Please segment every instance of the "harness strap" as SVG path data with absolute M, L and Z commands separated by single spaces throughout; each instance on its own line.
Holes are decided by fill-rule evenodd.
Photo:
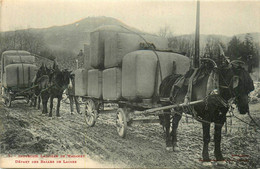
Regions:
M 158 87 L 159 73 L 159 68 L 160 70 L 159 65 L 159 60 L 157 60 L 157 64 L 155 73 L 155 77 L 154 90 L 153 97 L 152 95 L 153 101 L 157 101 L 156 100 L 158 97 L 158 89 L 157 91 Z
M 31 71 L 29 66 L 28 68 L 28 84 L 30 87 L 31 83 Z
M 186 93 L 185 100 L 186 98 L 189 99 L 185 101 L 191 101 L 192 94 L 192 90 L 193 80 L 196 74 L 197 74 L 198 68 L 194 68 L 194 71 L 192 75 L 189 79 L 189 82 L 187 94 Z

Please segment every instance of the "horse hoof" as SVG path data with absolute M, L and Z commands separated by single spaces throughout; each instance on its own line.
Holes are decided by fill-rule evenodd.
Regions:
M 173 147 L 166 147 L 166 151 L 173 151 Z
M 178 152 L 180 151 L 180 148 L 178 146 L 174 146 L 173 151 Z
M 204 166 L 212 166 L 212 163 L 209 161 L 203 161 L 202 164 Z
M 218 161 L 216 162 L 218 166 L 219 165 L 226 165 L 228 163 L 224 160 L 222 161 Z

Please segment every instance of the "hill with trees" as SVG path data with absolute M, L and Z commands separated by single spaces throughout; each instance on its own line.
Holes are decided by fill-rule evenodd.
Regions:
M 0 33 L 0 52 L 10 49 L 22 49 L 45 57 L 51 59 L 57 58 L 58 62 L 64 62 L 64 68 L 75 68 L 76 63 L 74 59 L 78 59 L 81 65 L 83 61 L 83 57 L 78 57 L 78 54 L 83 47 L 83 44 L 90 42 L 90 32 L 101 26 L 108 25 L 117 25 L 125 27 L 135 32 L 142 32 L 114 18 L 108 17 L 88 17 L 67 25 L 49 27 L 49 28 L 19 30 Z M 239 34 L 232 37 L 221 35 L 200 35 L 200 55 L 203 56 L 205 55 L 216 56 L 220 54 L 219 44 L 223 49 L 224 53 L 232 59 L 240 58 L 248 63 L 248 56 L 252 56 L 253 62 L 252 61 L 254 67 L 258 66 L 259 54 L 260 33 L 249 33 L 247 34 Z M 168 27 L 163 27 L 158 31 L 157 35 L 167 37 L 169 41 L 169 47 L 174 51 L 181 53 L 186 53 L 186 55 L 190 57 L 194 55 L 194 34 L 175 36 Z

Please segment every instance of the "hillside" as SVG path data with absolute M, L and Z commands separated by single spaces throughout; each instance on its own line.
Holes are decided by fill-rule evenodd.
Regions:
M 33 28 L 29 29 L 29 31 L 37 34 L 43 37 L 44 41 L 48 47 L 52 50 L 57 51 L 64 51 L 71 52 L 75 54 L 77 54 L 81 48 L 82 50 L 83 48 L 83 44 L 85 43 L 89 43 L 90 39 L 89 35 L 92 31 L 101 26 L 110 25 L 119 25 L 136 32 L 140 32 L 140 31 L 134 28 L 130 27 L 122 22 L 114 18 L 101 16 L 103 17 L 89 17 L 67 25 L 49 27 L 47 28 L 36 28 L 38 29 Z M 14 31 L 10 31 L 8 32 L 3 32 L 3 34 L 10 34 Z M 18 30 L 15 32 L 23 31 L 25 30 Z
M 101 26 L 108 25 L 119 25 L 136 32 L 142 32 L 129 26 L 122 22 L 114 18 L 110 17 L 106 17 L 102 16 L 103 17 L 88 17 L 67 25 L 55 26 L 47 28 L 29 29 L 29 31 L 33 32 L 43 37 L 45 44 L 53 51 L 59 51 L 59 55 L 65 55 L 69 53 L 75 56 L 77 55 L 80 49 L 83 49 L 83 44 L 89 43 L 90 39 L 90 32 Z M 226 44 L 231 40 L 232 36 L 216 35 L 210 35 L 200 34 L 200 43 L 202 48 L 206 45 L 208 37 L 212 37 L 217 38 L 225 44 Z M 181 39 L 183 38 L 193 40 L 194 38 L 194 34 L 190 34 L 186 35 L 175 36 Z M 260 42 L 260 33 L 251 33 L 252 36 L 255 42 Z M 242 40 L 244 40 L 245 34 L 239 34 L 235 35 Z M 5 33 L 13 33 L 11 32 L 2 32 Z M 16 30 L 19 32 L 24 30 Z
M 122 22 L 116 19 L 109 17 L 88 17 L 86 18 L 81 20 L 73 23 L 71 24 L 61 26 L 57 26 L 41 29 L 32 29 L 32 31 L 34 31 L 38 33 L 43 35 L 45 42 L 51 49 L 56 50 L 66 50 L 74 52 L 72 53 L 77 53 L 81 49 L 83 49 L 83 44 L 85 43 L 89 43 L 90 40 L 89 33 L 101 26 L 108 25 L 119 25 L 125 27 L 134 31 L 137 31 L 137 29 L 132 28 L 128 26 Z

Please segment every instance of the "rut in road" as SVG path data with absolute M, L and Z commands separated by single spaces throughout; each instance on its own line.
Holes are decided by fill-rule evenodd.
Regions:
M 186 123 L 184 117 L 180 123 L 179 138 L 180 152 L 169 152 L 165 150 L 164 132 L 159 124 L 138 124 L 128 128 L 126 139 L 120 138 L 116 131 L 115 122 L 116 116 L 115 112 L 102 112 L 99 117 L 95 127 L 87 127 L 83 115 L 75 114 L 70 116 L 69 105 L 65 104 L 61 104 L 61 118 L 55 117 L 51 118 L 41 115 L 41 111 L 28 106 L 23 102 L 16 102 L 11 109 L 0 107 L 0 125 L 2 138 L 0 138 L 1 144 L 1 154 L 31 154 L 35 153 L 40 154 L 84 154 L 92 159 L 101 163 L 109 163 L 114 166 L 127 167 L 170 167 L 179 166 L 185 168 L 198 167 L 202 167 L 200 160 L 201 156 L 202 140 L 202 133 L 201 124 L 197 122 L 192 122 Z M 228 168 L 246 168 L 256 166 L 259 156 L 257 140 L 260 134 L 248 128 L 248 133 L 238 131 L 238 127 L 244 130 L 244 125 L 233 119 L 232 133 L 223 136 L 223 147 L 224 156 L 230 159 L 232 154 L 237 154 L 241 153 L 250 155 L 250 162 L 229 162 Z M 259 111 L 257 105 L 253 106 L 252 116 L 258 117 Z M 213 150 L 214 145 L 211 141 L 208 149 Z M 7 144 L 8 139 L 14 140 L 13 144 Z M 213 157 L 213 152 L 211 151 L 209 156 Z M 225 166 L 219 168 L 227 168 Z

